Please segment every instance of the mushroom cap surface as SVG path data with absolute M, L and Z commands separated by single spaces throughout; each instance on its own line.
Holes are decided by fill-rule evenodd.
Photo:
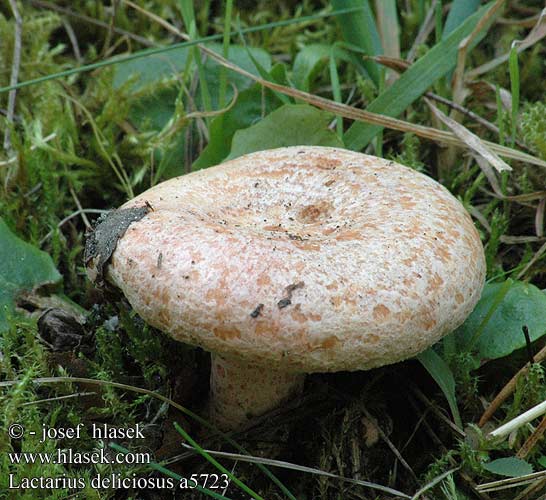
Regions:
M 367 369 L 404 360 L 422 351 L 461 324 L 478 301 L 484 283 L 486 266 L 482 244 L 471 219 L 459 201 L 435 180 L 395 162 L 341 149 L 301 146 L 256 152 L 216 166 L 162 182 L 125 204 L 122 208 L 138 207 L 148 204 L 154 209 L 138 221 L 132 223 L 117 244 L 108 269 L 108 279 L 119 287 L 144 320 L 178 340 L 239 360 L 282 367 L 295 372 L 318 372 Z

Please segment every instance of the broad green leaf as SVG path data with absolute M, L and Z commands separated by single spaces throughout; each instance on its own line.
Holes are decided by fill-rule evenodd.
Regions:
M 543 468 L 546 468 L 546 456 L 542 455 L 537 461 Z
M 533 473 L 533 466 L 524 460 L 514 457 L 503 458 L 497 459 L 483 465 L 484 469 L 492 473 L 503 476 L 512 477 L 518 477 Z
M 18 295 L 23 292 L 29 292 L 43 285 L 56 283 L 61 280 L 61 276 L 55 267 L 50 256 L 37 248 L 25 242 L 12 233 L 4 221 L 0 217 L 0 333 L 8 327 L 7 316 L 13 312 L 15 301 Z
M 480 0 L 454 0 L 451 5 L 444 27 L 442 35 L 444 39 L 455 29 L 464 22 L 464 20 L 475 12 L 478 8 L 480 4 Z
M 347 14 L 340 15 L 337 17 L 345 41 L 361 49 L 367 54 L 371 56 L 381 55 L 383 52 L 379 35 L 373 13 L 369 4 L 368 0 L 330 0 L 334 11 L 352 7 L 362 7 L 358 11 Z M 379 86 L 380 72 L 378 65 L 374 61 L 368 60 L 362 63 L 366 71 L 377 87 Z
M 434 351 L 432 347 L 415 357 L 429 373 L 438 385 L 444 394 L 450 407 L 455 423 L 461 428 L 463 427 L 457 404 L 455 390 L 455 381 L 451 370 L 443 358 Z
M 370 103 L 365 110 L 393 117 L 400 115 L 404 110 L 427 90 L 434 82 L 447 73 L 455 66 L 457 57 L 459 43 L 472 32 L 478 22 L 492 5 L 488 4 L 473 15 L 469 17 L 447 37 L 436 45 L 406 71 L 389 87 Z M 345 134 L 344 141 L 348 149 L 359 150 L 364 148 L 383 127 L 356 121 Z M 485 35 L 486 27 L 472 42 L 470 46 L 472 49 Z
M 310 91 L 312 82 L 327 64 L 332 55 L 337 59 L 351 62 L 353 55 L 350 51 L 359 49 L 343 43 L 337 43 L 333 45 L 319 44 L 313 44 L 306 46 L 296 55 L 292 71 L 292 78 L 293 86 L 306 92 Z
M 209 131 L 210 139 L 208 144 L 199 157 L 193 164 L 193 171 L 221 163 L 230 153 L 232 138 L 237 130 L 248 128 L 275 109 L 281 104 L 274 94 L 260 85 L 256 84 L 250 88 L 243 91 L 239 94 L 236 104 L 227 112 L 213 119 Z M 284 67 L 279 65 L 273 68 L 272 74 L 278 74 L 284 71 Z
M 232 159 L 251 152 L 287 146 L 306 145 L 317 145 L 335 147 L 343 147 L 342 143 L 334 132 L 327 128 L 334 115 L 304 104 L 284 105 L 253 126 L 236 132 L 233 138 L 232 147 L 228 159 Z
M 315 77 L 326 64 L 330 56 L 332 46 L 324 44 L 312 44 L 304 47 L 296 56 L 293 64 L 292 79 L 295 87 L 306 92 L 310 90 L 310 84 Z
M 473 312 L 466 320 L 454 333 L 456 342 L 460 349 L 467 350 L 472 342 L 475 353 L 481 362 L 506 356 L 526 345 L 525 338 L 522 329 L 525 324 L 528 328 L 531 341 L 535 341 L 546 333 L 546 295 L 534 285 L 518 281 L 486 284 L 481 297 Z

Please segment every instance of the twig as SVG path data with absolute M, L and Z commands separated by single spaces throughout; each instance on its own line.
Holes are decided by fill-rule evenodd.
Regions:
M 476 135 L 471 132 L 465 127 L 456 121 L 446 115 L 427 98 L 425 98 L 425 101 L 432 111 L 434 115 L 452 131 L 460 140 L 464 142 L 469 149 L 478 156 L 485 160 L 499 172 L 507 170 L 509 171 L 513 169 L 496 154 L 488 148 L 482 140 Z
M 63 400 L 88 396 L 96 395 L 96 392 L 82 392 L 49 398 L 32 401 L 26 402 L 21 404 L 21 406 L 28 406 L 46 402 L 58 401 Z
M 493 400 L 480 418 L 478 425 L 482 427 L 488 422 L 495 412 L 501 405 L 515 390 L 518 379 L 529 371 L 530 365 L 528 363 L 518 371 L 503 388 Z M 539 363 L 546 358 L 546 347 L 544 347 L 534 357 L 536 362 Z
M 542 438 L 546 431 L 546 417 L 544 417 L 540 423 L 531 435 L 525 442 L 518 451 L 516 455 L 519 459 L 524 459 L 529 453 L 539 440 Z
M 493 438 L 499 438 L 507 435 L 540 416 L 546 413 L 546 401 L 543 402 L 535 406 L 503 425 L 488 434 L 488 437 Z
M 546 18 L 546 7 L 541 13 L 536 24 L 518 47 L 516 52 L 520 53 L 539 41 L 546 35 L 546 23 L 543 22 Z M 470 70 L 467 74 L 467 79 L 472 79 L 491 70 L 507 61 L 509 58 L 509 52 L 508 52 L 474 69 Z
M 108 212 L 107 210 L 97 209 L 82 209 L 74 212 L 69 215 L 60 221 L 56 226 L 60 228 L 67 222 L 71 219 L 83 213 L 95 213 L 102 214 Z M 40 241 L 40 246 L 44 244 L 46 240 L 52 236 L 53 232 L 49 231 Z
M 516 277 L 516 279 L 520 279 L 529 269 L 531 267 L 540 259 L 546 250 L 546 243 L 544 243 L 537 251 L 533 256 L 529 262 L 527 264 L 522 271 L 520 271 Z
M 417 386 L 412 385 L 412 390 L 417 397 L 425 404 L 430 408 L 435 415 L 446 424 L 457 434 L 461 437 L 466 437 L 466 433 L 460 428 L 440 410 L 426 397 L 421 390 L 416 387 Z
M 62 23 L 68 36 L 71 43 L 75 58 L 78 64 L 82 64 L 83 60 L 76 35 L 68 19 L 63 17 L 62 19 Z
M 91 225 L 79 200 L 72 186 L 73 185 L 69 185 L 69 190 L 81 215 L 83 221 L 87 229 L 91 229 Z
M 423 425 L 429 436 L 438 450 L 440 450 L 442 454 L 447 455 L 447 459 L 450 465 L 454 468 L 458 468 L 458 465 L 454 458 L 448 454 L 448 450 L 427 421 L 423 419 Z M 477 485 L 469 475 L 463 471 L 459 469 L 459 475 L 461 479 L 474 495 L 482 500 L 491 500 L 487 494 L 480 492 L 476 489 Z M 408 400 L 416 412 L 421 411 L 413 397 L 412 396 Z
M 460 104 L 446 98 L 438 95 L 428 90 L 424 95 L 429 98 L 441 103 L 462 114 L 470 118 L 500 136 L 500 129 L 494 124 Z M 402 59 L 384 56 L 363 56 L 367 59 L 370 59 L 399 73 L 403 72 L 410 68 L 411 64 L 409 62 Z M 525 150 L 528 146 L 519 140 L 516 140 L 517 145 Z
M 22 19 L 15 0 L 9 0 L 10 5 L 15 21 L 13 58 L 10 79 L 10 86 L 15 86 L 18 82 L 19 72 L 21 59 Z M 10 125 L 13 121 L 15 109 L 16 96 L 17 90 L 12 88 L 9 93 L 6 119 L 8 123 L 5 131 L 4 140 L 4 148 L 12 154 L 11 133 L 11 129 Z
M 530 495 L 534 495 L 543 489 L 546 484 L 546 478 L 542 478 L 534 482 L 522 491 L 518 496 L 513 499 L 516 500 L 522 500 L 531 498 Z M 543 495 L 538 498 L 534 498 L 534 500 L 546 500 L 546 495 Z
M 499 480 L 481 484 L 477 487 L 480 492 L 490 491 L 494 491 L 502 489 L 506 489 L 520 486 L 528 483 L 540 478 L 544 478 L 546 474 L 546 470 L 541 471 L 517 477 L 510 478 Z
M 395 456 L 399 461 L 409 472 L 416 482 L 419 483 L 418 478 L 414 471 L 391 441 L 378 424 L 376 419 L 362 406 L 362 410 L 368 419 L 376 425 L 379 434 L 383 440 L 391 450 Z

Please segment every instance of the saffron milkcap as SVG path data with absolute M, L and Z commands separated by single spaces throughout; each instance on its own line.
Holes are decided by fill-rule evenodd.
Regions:
M 150 208 L 142 218 L 130 223 L 114 249 L 106 273 L 108 280 L 119 287 L 143 320 L 179 340 L 213 352 L 211 391 L 213 417 L 222 428 L 242 426 L 252 416 L 263 413 L 301 389 L 305 373 L 368 369 L 404 360 L 419 353 L 459 326 L 474 308 L 483 287 L 486 267 L 482 243 L 469 215 L 459 201 L 433 179 L 392 161 L 336 148 L 300 146 L 256 152 L 222 164 L 163 182 L 123 205 L 122 209 Z

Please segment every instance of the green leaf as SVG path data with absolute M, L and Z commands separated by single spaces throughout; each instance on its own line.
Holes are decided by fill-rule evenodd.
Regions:
M 233 136 L 237 130 L 248 128 L 275 109 L 281 104 L 274 93 L 257 84 L 243 91 L 239 94 L 236 104 L 228 111 L 213 119 L 209 131 L 210 138 L 208 144 L 199 157 L 193 164 L 192 170 L 196 170 L 219 164 L 229 155 Z M 277 79 L 284 79 L 284 66 L 276 65 L 271 72 Z
M 61 280 L 61 276 L 55 267 L 50 256 L 20 239 L 10 230 L 4 221 L 0 217 L 0 332 L 8 328 L 7 317 L 13 312 L 16 298 L 21 292 L 30 292 L 43 285 L 56 283 Z
M 535 341 L 546 333 L 546 295 L 532 284 L 516 281 L 508 281 L 499 283 L 486 284 L 481 297 L 473 312 L 466 320 L 454 333 L 456 342 L 460 349 L 467 350 L 473 342 L 477 357 L 481 362 L 506 356 L 526 345 L 525 337 L 521 329 L 525 324 L 528 328 L 531 341 Z
M 370 7 L 368 0 L 330 0 L 334 11 L 352 7 L 361 7 L 361 10 L 348 14 L 338 15 L 338 20 L 344 39 L 350 44 L 360 48 L 367 54 L 371 56 L 381 55 L 383 52 L 380 39 L 373 13 Z M 366 71 L 377 87 L 379 85 L 380 73 L 378 65 L 374 61 L 368 60 L 362 63 Z
M 455 381 L 451 370 L 445 361 L 431 348 L 416 356 L 416 358 L 428 372 L 436 382 L 444 394 L 450 407 L 455 422 L 461 429 L 463 427 L 457 404 L 455 390 Z
M 126 84 L 134 95 L 131 101 L 130 120 L 141 132 L 161 131 L 175 115 L 176 103 L 180 93 L 179 74 L 185 70 L 188 63 L 192 47 L 182 47 L 163 54 L 155 54 L 142 58 L 116 64 L 113 84 L 116 89 Z M 182 131 L 177 131 L 170 140 L 154 150 L 154 158 L 157 168 L 153 182 L 182 174 L 181 161 L 186 145 L 186 137 Z M 258 75 L 255 62 L 268 71 L 271 66 L 271 58 L 265 50 L 230 45 L 229 60 L 251 73 Z M 209 57 L 203 65 L 206 85 L 211 94 L 212 106 L 216 108 L 219 104 L 218 100 L 222 79 L 222 67 Z M 255 84 L 252 80 L 237 73 L 231 72 L 229 80 L 240 92 Z M 218 162 L 222 160 L 229 152 L 229 146 L 234 129 L 230 135 L 222 134 L 226 150 Z M 222 49 L 220 44 L 208 43 L 208 47 L 218 52 Z M 226 90 L 226 99 L 231 100 L 233 96 L 233 91 L 230 85 Z M 201 103 L 199 88 L 194 102 Z M 176 114 L 176 119 L 181 114 L 180 109 Z M 184 97 L 184 107 L 188 106 Z M 218 163 L 214 161 L 204 166 Z M 251 122 L 242 125 L 249 126 Z
M 514 457 L 508 457 L 506 458 L 497 459 L 483 465 L 484 469 L 492 473 L 503 476 L 512 477 L 518 477 L 533 473 L 533 468 L 531 464 L 521 459 Z
M 379 31 L 381 43 L 383 50 L 383 54 L 387 56 L 400 58 L 400 25 L 398 19 L 398 11 L 396 3 L 396 0 L 376 0 L 375 3 L 377 26 Z
M 308 92 L 312 81 L 326 64 L 330 56 L 332 46 L 324 44 L 312 44 L 306 46 L 296 55 L 293 66 L 292 76 L 292 80 L 295 87 L 301 90 Z
M 492 4 L 488 4 L 467 19 L 463 23 L 441 42 L 436 45 L 406 71 L 389 87 L 370 103 L 366 110 L 372 112 L 394 117 L 398 116 L 412 103 L 419 97 L 437 80 L 447 73 L 455 66 L 457 57 L 459 43 L 472 32 L 478 22 Z M 383 127 L 356 121 L 345 134 L 344 141 L 348 149 L 359 150 L 364 148 Z M 470 48 L 474 47 L 486 34 L 486 26 L 472 42 Z
M 287 146 L 308 145 L 315 145 L 335 147 L 344 147 L 342 143 L 334 132 L 328 129 L 329 122 L 333 119 L 333 115 L 304 104 L 284 105 L 264 118 L 258 123 L 246 129 L 237 131 L 234 135 L 229 160 L 251 152 Z

